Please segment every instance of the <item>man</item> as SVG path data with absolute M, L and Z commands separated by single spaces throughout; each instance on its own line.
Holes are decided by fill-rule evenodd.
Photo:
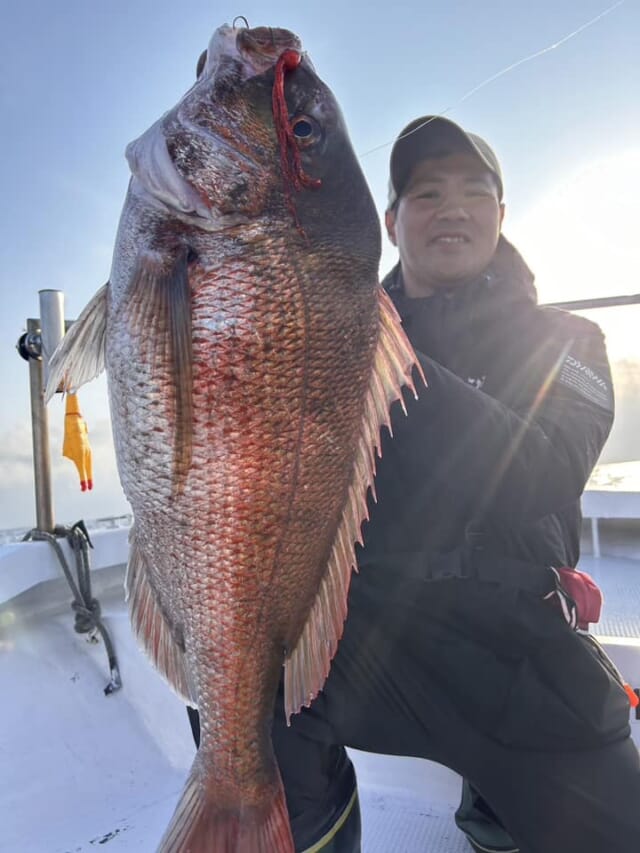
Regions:
M 504 212 L 502 175 L 496 156 L 487 143 L 442 117 L 423 117 L 404 128 L 392 150 L 387 230 L 401 260 L 384 281 L 419 357 L 428 383 L 417 401 L 406 395 L 407 418 L 396 403 L 392 411 L 393 439 L 385 433 L 376 482 L 377 504 L 372 502 L 351 590 L 345 631 L 323 692 L 287 726 L 279 697 L 272 735 L 286 790 L 297 852 L 347 853 L 360 852 L 360 823 L 355 775 L 344 745 L 375 752 L 426 757 L 454 769 L 466 780 L 456 821 L 476 850 L 531 853 L 627 853 L 638 848 L 640 833 L 640 762 L 629 732 L 629 698 L 597 645 L 575 629 L 575 607 L 558 582 L 578 561 L 581 493 L 611 427 L 613 412 L 611 381 L 602 334 L 591 322 L 556 310 L 537 308 L 532 273 L 500 232 Z M 404 853 L 400 844 L 388 853 Z
M 377 495 L 351 587 L 346 628 L 325 688 L 310 708 L 293 717 L 288 730 L 280 707 L 275 709 L 274 742 L 285 785 L 298 850 L 350 853 L 360 850 L 355 780 L 343 744 L 374 752 L 427 757 L 451 767 L 467 780 L 456 820 L 476 849 L 546 853 L 629 853 L 640 844 L 640 762 L 629 732 L 628 696 L 596 646 L 563 618 L 562 597 L 553 568 L 574 567 L 578 561 L 581 493 L 610 429 L 614 410 L 611 382 L 602 333 L 587 320 L 536 305 L 533 277 L 518 252 L 500 235 L 504 212 L 502 175 L 496 156 L 487 143 L 442 117 L 423 117 L 403 129 L 392 151 L 387 229 L 401 260 L 385 281 L 423 366 L 428 384 L 416 403 L 407 395 L 408 418 L 396 406 L 393 415 L 394 439 L 385 436 L 376 484 Z

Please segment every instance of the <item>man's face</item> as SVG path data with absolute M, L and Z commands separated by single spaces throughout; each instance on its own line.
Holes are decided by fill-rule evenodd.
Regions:
M 493 175 L 475 155 L 469 152 L 460 152 L 423 160 L 417 164 L 394 210 L 387 212 L 386 223 L 390 239 L 399 250 L 406 290 L 409 296 L 426 296 L 439 288 L 453 286 L 471 281 L 486 269 L 496 249 L 504 212 Z

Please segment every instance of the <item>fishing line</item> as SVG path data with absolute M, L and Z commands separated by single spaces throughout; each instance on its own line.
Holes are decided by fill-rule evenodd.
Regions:
M 543 55 L 561 46 L 608 15 L 623 4 L 626 0 L 618 0 L 615 3 L 576 29 L 552 44 L 531 54 L 511 64 L 487 78 L 467 92 L 455 103 L 402 136 L 368 150 L 359 155 L 361 158 L 393 145 L 397 140 L 402 139 L 420 130 L 434 119 L 447 114 L 456 108 L 473 95 L 488 85 L 514 69 Z

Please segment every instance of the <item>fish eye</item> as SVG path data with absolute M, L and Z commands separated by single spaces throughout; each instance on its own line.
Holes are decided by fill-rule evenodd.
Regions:
M 307 147 L 315 143 L 320 138 L 320 129 L 318 124 L 312 117 L 304 116 L 298 116 L 291 121 L 291 130 L 300 147 Z
M 300 119 L 294 123 L 292 128 L 295 135 L 300 139 L 305 139 L 313 134 L 313 129 L 310 123 L 304 119 Z
M 196 75 L 197 80 L 201 75 L 206 63 L 207 57 L 207 49 L 201 53 L 197 63 Z

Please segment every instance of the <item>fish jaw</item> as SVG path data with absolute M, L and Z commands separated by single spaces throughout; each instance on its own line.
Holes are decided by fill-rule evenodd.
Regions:
M 269 70 L 285 50 L 293 50 L 300 52 L 302 47 L 300 39 L 293 33 L 285 29 L 265 27 L 249 28 L 237 28 L 223 25 L 215 31 L 209 43 L 206 60 L 201 76 L 214 76 L 218 71 L 222 60 L 237 60 L 241 65 L 246 79 Z

